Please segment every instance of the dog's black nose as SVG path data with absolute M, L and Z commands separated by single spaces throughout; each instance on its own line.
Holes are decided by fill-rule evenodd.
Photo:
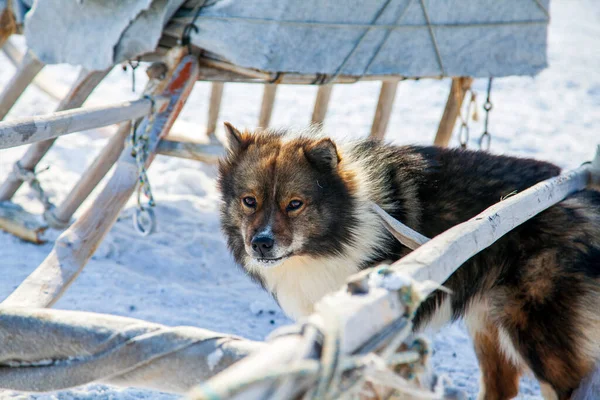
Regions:
M 269 235 L 257 235 L 252 239 L 251 244 L 254 251 L 256 253 L 263 257 L 268 256 L 270 251 L 273 247 L 275 242 L 273 237 Z

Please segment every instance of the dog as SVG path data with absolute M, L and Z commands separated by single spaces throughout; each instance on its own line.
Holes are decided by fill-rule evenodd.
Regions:
M 398 220 L 429 238 L 471 218 L 511 193 L 522 191 L 541 181 L 559 175 L 560 168 L 548 162 L 490 154 L 486 152 L 434 147 L 394 146 L 370 140 L 336 144 L 332 139 L 305 132 L 262 130 L 243 132 L 226 123 L 228 154 L 220 161 L 218 183 L 222 197 L 221 221 L 228 245 L 237 263 L 266 290 L 270 292 L 289 316 L 297 318 L 310 314 L 316 301 L 328 293 L 340 289 L 351 274 L 386 260 L 396 260 L 411 252 L 387 232 L 369 206 L 373 201 Z M 600 192 L 589 189 L 574 194 L 519 226 L 462 265 L 444 284 L 452 292 L 436 291 L 419 308 L 414 320 L 416 330 L 463 318 L 472 337 L 481 372 L 480 399 L 508 399 L 517 396 L 520 374 L 531 371 L 539 381 L 545 399 L 567 399 L 600 358 Z

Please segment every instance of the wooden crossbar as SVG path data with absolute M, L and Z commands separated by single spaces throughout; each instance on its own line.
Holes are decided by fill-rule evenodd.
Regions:
M 10 121 L 0 121 L 0 149 L 19 146 L 50 139 L 72 133 L 105 126 L 142 117 L 150 113 L 154 103 L 149 99 L 143 99 L 102 107 L 79 108 L 56 112 L 45 115 L 22 118 Z M 164 101 L 164 99 L 158 99 L 155 101 Z

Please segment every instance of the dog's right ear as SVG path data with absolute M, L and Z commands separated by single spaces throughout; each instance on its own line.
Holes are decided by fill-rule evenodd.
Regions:
M 224 122 L 226 134 L 227 143 L 227 147 L 231 155 L 235 155 L 246 149 L 252 140 L 252 136 L 246 133 L 242 133 L 229 122 Z

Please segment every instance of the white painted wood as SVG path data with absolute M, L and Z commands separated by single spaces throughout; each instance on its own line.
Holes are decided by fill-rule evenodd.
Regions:
M 141 99 L 136 101 L 101 107 L 79 108 L 56 112 L 46 115 L 21 118 L 9 121 L 0 121 L 0 149 L 14 147 L 29 144 L 43 140 L 53 139 L 67 134 L 110 125 L 129 120 L 137 119 L 150 113 L 153 103 L 148 99 Z
M 138 184 L 138 173 L 135 159 L 131 154 L 131 148 L 129 147 L 122 152 L 112 177 L 97 198 L 81 217 L 56 240 L 54 247 L 48 256 L 1 305 L 8 307 L 50 307 L 61 297 L 64 292 L 77 277 L 104 237 L 108 232 Z M 185 50 L 174 47 L 167 58 L 169 65 L 169 74 L 165 80 L 157 82 L 153 80 L 148 82 L 148 87 L 153 88 L 154 94 L 170 97 L 171 101 L 164 111 L 159 109 L 149 134 L 149 154 L 148 165 L 152 162 L 158 141 L 168 133 L 191 91 L 198 76 L 197 60 L 192 56 L 184 56 Z M 149 119 L 145 118 L 137 128 L 145 131 Z
M 474 255 L 488 247 L 504 235 L 544 210 L 561 201 L 571 194 L 584 189 L 590 181 L 589 164 L 575 170 L 539 183 L 524 191 L 508 198 L 487 209 L 473 218 L 442 233 L 405 257 L 393 264 L 393 269 L 407 275 L 418 281 L 431 281 L 441 284 L 457 269 L 466 261 Z
M 4 119 L 10 110 L 35 77 L 45 65 L 40 61 L 29 51 L 28 51 L 23 58 L 15 73 L 8 83 L 5 85 L 3 90 L 0 94 L 0 120 Z

